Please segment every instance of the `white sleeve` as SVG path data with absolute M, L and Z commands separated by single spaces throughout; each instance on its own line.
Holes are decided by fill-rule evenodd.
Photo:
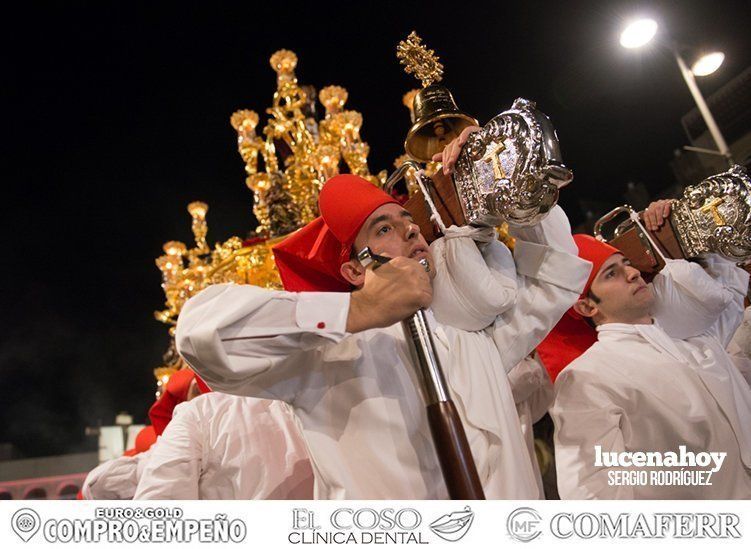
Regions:
M 187 402 L 178 405 L 175 409 L 173 417 L 161 435 L 150 449 L 150 456 L 141 474 L 133 500 L 199 500 L 199 482 L 201 471 L 201 457 L 203 449 L 203 442 L 200 432 L 200 418 L 194 406 Z
M 546 218 L 535 227 L 510 230 L 511 234 L 517 238 L 514 253 L 517 275 L 517 292 L 515 305 L 497 317 L 492 328 L 493 337 L 500 353 L 502 362 L 507 371 L 523 360 L 551 330 L 564 314 L 577 300 L 585 284 L 591 269 L 591 263 L 579 258 L 568 220 L 562 209 L 557 205 Z
M 507 247 L 496 240 L 495 230 L 453 226 L 446 230 L 446 236 L 435 241 L 430 245 L 436 266 L 436 276 L 433 282 L 434 293 L 431 308 L 438 322 L 466 331 L 480 331 L 493 324 L 497 316 L 514 305 L 517 289 L 517 275 L 513 257 Z M 487 237 L 484 242 L 477 243 L 478 236 Z
M 711 254 L 706 258 L 707 264 L 707 272 L 717 281 L 722 284 L 725 291 L 731 294 L 731 298 L 727 307 L 725 307 L 711 330 L 719 339 L 724 347 L 728 345 L 744 318 L 744 299 L 749 288 L 749 273 L 732 262 L 715 254 Z
M 743 320 L 726 348 L 734 365 L 740 372 L 748 384 L 751 386 L 751 307 L 747 307 L 744 312 Z
M 304 385 L 308 374 L 306 353 L 314 352 L 330 342 L 337 342 L 345 338 L 350 297 L 350 293 L 320 293 L 316 292 L 296 293 L 272 291 L 248 285 L 213 285 L 195 296 L 184 305 L 177 324 L 176 341 L 179 352 L 212 389 L 231 394 L 281 400 L 292 402 Z
M 748 274 L 731 263 L 714 255 L 706 257 L 707 269 L 696 263 L 683 260 L 667 260 L 666 267 L 652 280 L 656 299 L 652 312 L 654 317 L 670 336 L 679 339 L 684 339 L 708 332 L 718 337 L 723 345 L 727 344 L 741 318 L 743 297 L 748 280 Z
M 731 352 L 729 357 L 733 365 L 739 372 L 751 389 L 751 360 L 746 356 L 735 354 Z
M 104 462 L 90 472 L 83 483 L 82 492 L 84 499 L 91 500 L 129 500 L 133 498 L 138 482 L 138 464 L 148 457 L 149 451 L 133 456 L 124 456 Z
M 547 372 L 537 358 L 527 357 L 508 372 L 508 378 L 516 406 L 526 401 L 529 407 L 531 423 L 535 423 L 543 417 L 553 402 L 554 396 L 553 385 Z
M 625 448 L 621 423 L 627 420 L 621 408 L 613 403 L 603 382 L 590 374 L 569 367 L 558 376 L 555 385 L 556 394 L 554 404 L 550 411 L 555 426 L 554 435 L 556 469 L 560 499 L 634 499 L 633 489 L 629 486 L 608 486 L 609 467 L 595 467 L 595 445 L 599 445 L 603 452 L 623 452 Z
M 735 332 L 728 347 L 728 351 L 733 355 L 742 356 L 751 359 L 751 305 L 744 310 L 743 319 L 740 325 Z

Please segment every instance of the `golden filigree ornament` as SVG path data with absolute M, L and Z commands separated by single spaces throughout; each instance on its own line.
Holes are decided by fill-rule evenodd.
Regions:
M 199 255 L 210 251 L 206 242 L 207 230 L 206 215 L 208 211 L 208 205 L 203 202 L 197 201 L 189 204 L 187 208 L 192 218 L 192 230 L 194 234 L 196 242 L 196 249 L 192 251 L 192 255 Z
M 257 173 L 258 165 L 258 156 L 263 151 L 264 145 L 263 140 L 257 135 L 255 131 L 259 121 L 259 116 L 255 111 L 249 110 L 240 110 L 233 113 L 230 121 L 232 126 L 237 132 L 238 136 L 237 138 L 238 150 L 242 158 L 246 165 L 246 171 L 249 176 Z
M 348 98 L 348 93 L 346 89 L 340 86 L 330 85 L 330 86 L 323 87 L 319 93 L 319 100 L 324 106 L 327 116 L 335 114 L 341 111 Z
M 425 47 L 416 32 L 412 31 L 406 39 L 399 42 L 397 49 L 397 56 L 406 73 L 412 74 L 421 81 L 423 87 L 427 87 L 437 82 L 441 81 L 443 73 L 443 67 L 434 51 Z
M 283 49 L 277 51 L 270 57 L 269 61 L 272 68 L 277 74 L 277 82 L 280 87 L 284 84 L 292 82 L 296 84 L 297 80 L 294 71 L 297 64 L 297 57 L 295 53 L 289 50 Z

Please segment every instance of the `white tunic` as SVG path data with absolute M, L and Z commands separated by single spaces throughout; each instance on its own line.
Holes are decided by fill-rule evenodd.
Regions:
M 82 487 L 83 498 L 89 500 L 132 500 L 135 493 L 140 475 L 150 454 L 151 448 L 145 452 L 142 452 L 133 456 L 124 456 L 106 461 L 95 468 L 87 476 Z
M 171 422 L 150 450 L 141 471 L 134 499 L 168 500 L 185 499 L 311 499 L 313 494 L 312 472 L 303 441 L 293 414 L 285 404 L 277 401 L 247 398 L 211 392 L 176 406 Z
M 534 424 L 540 420 L 547 412 L 554 400 L 554 392 L 553 385 L 547 372 L 535 354 L 527 357 L 510 371 L 508 375 L 518 414 L 523 435 L 535 473 L 540 499 L 545 498 L 542 476 L 539 466 L 534 441 Z
M 431 499 L 448 497 L 429 430 L 420 381 L 400 324 L 350 335 L 345 331 L 350 295 L 346 293 L 294 293 L 264 290 L 253 286 L 216 285 L 205 290 L 185 304 L 178 323 L 176 338 L 179 351 L 214 390 L 290 402 L 300 420 L 316 475 L 316 498 L 326 499 Z M 500 310 L 476 331 L 465 331 L 435 321 L 433 333 L 452 396 L 461 415 L 487 498 L 535 498 L 539 496 L 533 469 L 521 432 L 506 372 L 529 353 L 576 299 L 588 275 L 590 264 L 578 258 L 565 214 L 557 207 L 540 226 L 525 232 L 516 243 L 515 296 L 499 301 Z M 481 252 L 467 237 L 438 245 L 437 263 L 465 260 L 476 265 Z M 508 250 L 497 241 L 485 247 L 483 269 L 508 273 Z M 487 312 L 473 306 L 457 310 L 457 314 L 481 317 Z M 451 317 L 442 303 L 440 318 Z M 447 266 L 448 271 L 462 268 L 461 264 Z M 489 273 L 480 271 L 478 281 Z
M 738 321 L 748 277 L 731 265 L 713 258 L 706 273 L 699 266 L 680 265 L 654 280 L 658 303 L 655 312 L 665 312 L 665 300 L 671 301 L 670 332 L 701 333 L 681 339 L 670 337 L 659 321 L 650 325 L 606 324 L 598 327 L 598 341 L 559 375 L 555 384 L 556 400 L 551 412 L 556 427 L 555 444 L 559 492 L 562 498 L 640 499 L 751 498 L 751 391 L 724 348 Z M 605 452 L 678 452 L 681 445 L 691 452 L 727 452 L 720 470 L 711 477 L 712 486 L 625 486 L 609 485 L 609 470 L 630 470 L 630 467 L 595 467 L 595 445 Z M 706 319 L 703 325 L 687 311 Z M 701 311 L 702 298 L 707 307 Z

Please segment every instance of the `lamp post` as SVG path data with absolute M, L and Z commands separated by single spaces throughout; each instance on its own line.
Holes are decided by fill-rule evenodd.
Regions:
M 719 155 L 725 157 L 729 164 L 732 164 L 732 157 L 726 142 L 700 91 L 695 79 L 695 75 L 702 76 L 711 74 L 717 70 L 724 60 L 724 54 L 720 52 L 714 52 L 704 55 L 696 61 L 690 70 L 680 53 L 678 45 L 671 41 L 671 49 L 684 79 L 707 126 L 717 146 L 717 150 L 686 146 L 685 149 L 702 153 Z M 620 42 L 624 48 L 632 49 L 644 46 L 654 38 L 658 29 L 658 25 L 653 19 L 642 19 L 631 22 L 621 33 Z

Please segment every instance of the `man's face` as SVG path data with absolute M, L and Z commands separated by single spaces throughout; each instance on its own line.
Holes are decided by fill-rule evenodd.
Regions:
M 631 266 L 631 262 L 620 253 L 616 253 L 605 261 L 599 270 L 591 285 L 591 291 L 600 301 L 593 303 L 598 312 L 592 317 L 596 323 L 617 322 L 632 323 L 640 320 L 649 315 L 649 311 L 654 301 L 654 295 L 651 287 L 644 282 L 639 271 Z
M 354 245 L 357 252 L 368 246 L 373 253 L 390 258 L 401 257 L 406 257 L 417 260 L 427 259 L 431 267 L 430 273 L 431 279 L 435 274 L 434 262 L 428 244 L 419 231 L 419 227 L 415 224 L 410 213 L 398 204 L 390 203 L 379 207 L 367 218 L 356 237 Z M 364 278 L 364 271 L 357 260 L 351 260 L 343 266 L 343 275 L 356 286 L 361 285 Z M 353 270 L 345 267 L 347 265 L 353 266 L 357 272 L 353 274 Z

